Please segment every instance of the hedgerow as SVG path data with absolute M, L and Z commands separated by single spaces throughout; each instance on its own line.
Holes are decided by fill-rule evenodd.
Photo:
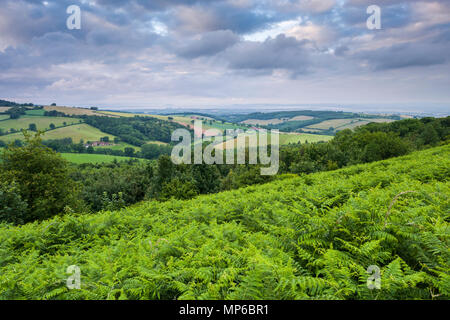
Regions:
M 450 229 L 449 190 L 450 146 L 443 146 L 399 158 L 332 171 L 301 176 L 290 176 L 268 184 L 200 197 L 189 201 L 173 200 L 164 203 L 147 202 L 117 211 L 100 213 L 93 215 L 71 214 L 17 227 L 4 224 L 0 229 L 0 299 L 450 299 Z M 81 269 L 81 289 L 68 290 L 66 268 L 75 264 Z M 373 264 L 381 269 L 381 288 L 370 290 L 367 285 L 367 268 Z

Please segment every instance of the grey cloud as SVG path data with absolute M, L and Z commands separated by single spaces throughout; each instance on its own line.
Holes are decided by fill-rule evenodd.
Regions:
M 162 11 L 175 6 L 184 5 L 190 6 L 199 4 L 200 5 L 212 5 L 210 4 L 226 1 L 224 0 L 97 0 L 98 4 L 104 6 L 117 8 L 118 7 L 128 7 L 132 5 L 138 5 L 148 10 L 155 11 Z
M 271 71 L 278 69 L 283 69 L 289 71 L 293 76 L 308 72 L 310 62 L 309 53 L 306 47 L 307 41 L 299 41 L 294 38 L 283 35 L 279 35 L 274 39 L 269 38 L 264 43 L 246 41 L 240 43 L 225 51 L 223 56 L 228 62 L 230 68 L 238 70 Z
M 357 58 L 366 61 L 373 69 L 378 71 L 392 69 L 398 69 L 410 67 L 422 67 L 443 64 L 448 60 L 446 52 L 448 52 L 449 47 L 446 48 L 441 46 L 431 46 L 427 44 L 420 44 L 408 43 L 406 44 L 401 44 L 386 48 L 381 48 L 376 50 L 360 52 L 354 56 Z
M 192 40 L 187 43 L 176 50 L 177 54 L 185 58 L 195 58 L 203 56 L 211 56 L 216 54 L 224 50 L 233 45 L 239 41 L 239 37 L 230 30 L 218 30 L 220 31 L 211 32 L 203 34 L 198 40 Z
M 12 69 L 31 68 L 45 68 L 52 65 L 76 61 L 85 57 L 88 57 L 92 50 L 88 50 L 75 38 L 71 35 L 66 33 L 48 33 L 42 37 L 34 38 L 30 43 L 21 45 L 15 48 L 7 48 L 4 52 L 0 52 L 0 67 L 3 71 Z M 79 50 L 83 48 L 84 50 Z
M 238 34 L 243 34 L 263 29 L 271 23 L 284 20 L 290 16 L 254 10 L 243 10 L 225 3 L 219 3 L 208 7 L 197 6 L 191 7 L 183 6 L 174 11 L 172 16 L 168 18 L 167 22 L 172 29 L 177 32 L 191 34 L 215 31 L 220 30 L 230 30 Z
M 349 47 L 344 45 L 345 46 L 338 46 L 334 51 L 335 55 L 338 56 L 343 56 L 349 51 Z

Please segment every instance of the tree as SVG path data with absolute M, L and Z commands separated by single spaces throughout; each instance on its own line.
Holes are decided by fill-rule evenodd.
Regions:
M 15 139 L 15 142 L 14 140 L 13 145 L 17 147 L 21 147 L 23 146 L 23 142 L 19 139 Z
M 18 113 L 10 113 L 10 119 L 19 119 L 20 118 L 20 114 Z
M 429 145 L 427 144 L 433 145 L 438 143 L 440 139 L 438 134 L 436 130 L 433 126 L 432 124 L 428 124 L 426 125 L 425 125 L 424 129 L 420 137 L 422 140 L 424 145 Z
M 356 151 L 359 155 L 359 160 L 364 163 L 365 162 L 370 162 L 382 160 L 390 158 L 404 155 L 408 153 L 408 147 L 407 143 L 393 133 L 377 132 L 364 134 L 360 137 L 356 137 L 361 139 L 362 145 L 359 145 L 361 149 Z
M 50 129 L 53 130 L 56 128 L 55 124 L 51 123 L 49 126 Z
M 141 153 L 144 158 L 149 159 L 155 159 L 159 157 L 159 156 L 163 154 L 170 155 L 171 151 L 171 146 L 152 144 L 154 143 L 150 143 L 142 146 L 142 148 Z
M 153 144 L 149 143 L 151 144 L 146 144 L 142 146 L 141 152 L 144 158 L 149 159 L 154 159 L 158 157 L 159 155 L 159 149 L 157 145 L 155 144 Z
M 21 200 L 27 204 L 27 209 L 22 212 L 23 219 L 21 218 L 24 223 L 36 220 L 46 219 L 62 213 L 67 206 L 76 209 L 80 204 L 77 198 L 78 188 L 74 181 L 70 178 L 68 162 L 62 158 L 60 154 L 43 145 L 40 136 L 41 132 L 37 133 L 33 136 L 23 129 L 25 141 L 23 148 L 11 145 L 4 151 L 0 168 L 1 180 L 10 186 L 16 184 L 16 189 Z
M 192 165 L 192 176 L 195 181 L 195 185 L 198 192 L 202 194 L 215 193 L 219 191 L 220 185 L 220 173 L 216 166 L 208 165 L 204 164 Z
M 36 132 L 37 131 L 37 127 L 35 123 L 30 123 L 29 126 L 28 130 Z
M 177 177 L 168 182 L 163 184 L 161 192 L 159 195 L 159 200 L 166 201 L 172 198 L 179 199 L 188 200 L 186 199 L 191 199 L 198 195 L 198 193 L 195 187 L 194 181 L 190 180 L 181 179 Z
M 27 208 L 27 203 L 22 200 L 19 189 L 15 181 L 10 182 L 4 181 L 3 182 L 1 178 L 0 183 L 0 222 L 4 221 L 10 223 L 16 224 L 20 224 L 24 223 L 25 215 Z
M 124 150 L 126 156 L 128 157 L 132 157 L 134 155 L 135 149 L 130 147 L 126 147 Z

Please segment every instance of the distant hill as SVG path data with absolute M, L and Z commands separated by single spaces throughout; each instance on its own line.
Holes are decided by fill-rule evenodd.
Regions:
M 284 111 L 263 113 L 261 112 L 246 114 L 231 114 L 222 117 L 231 122 L 247 124 L 259 126 L 268 129 L 276 129 L 285 132 L 301 132 L 328 135 L 332 135 L 341 130 L 350 129 L 367 124 L 371 122 L 391 122 L 402 118 L 397 115 L 386 116 L 334 111 L 321 111 L 304 110 L 300 111 Z

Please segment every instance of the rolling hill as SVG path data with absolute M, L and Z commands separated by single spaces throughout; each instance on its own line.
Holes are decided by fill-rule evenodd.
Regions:
M 80 123 L 82 120 L 74 118 L 52 117 L 37 116 L 33 116 L 27 115 L 28 116 L 23 116 L 18 119 L 12 119 L 0 121 L 0 129 L 7 131 L 11 129 L 18 131 L 22 129 L 28 129 L 30 124 L 35 124 L 38 130 L 44 131 L 49 130 L 52 123 L 57 127 L 61 127 L 67 125 Z
M 112 141 L 114 138 L 114 136 L 105 133 L 87 124 L 80 124 L 72 125 L 45 132 L 42 136 L 43 140 L 59 139 L 68 138 L 72 138 L 74 143 L 78 143 L 82 138 L 85 142 L 90 141 L 99 141 L 103 137 L 108 136 Z M 16 140 L 23 140 L 23 134 L 19 131 L 18 133 L 0 136 L 0 140 L 4 141 L 8 143 L 12 142 Z M 69 118 L 60 118 L 63 119 L 71 119 Z
M 264 113 L 260 112 L 247 114 L 232 114 L 224 116 L 225 119 L 237 123 L 247 124 L 261 126 L 268 129 L 276 129 L 285 132 L 307 132 L 316 134 L 333 135 L 338 131 L 346 129 L 352 129 L 373 122 L 391 122 L 402 118 L 398 115 L 386 115 L 360 114 L 348 112 L 322 111 L 303 110 L 301 111 L 286 111 L 270 112 Z
M 106 116 L 94 110 L 83 108 L 68 107 L 62 106 L 45 106 L 44 109 L 46 111 L 56 111 L 61 112 L 67 115 L 74 116 L 81 116 L 85 115 L 90 116 Z

